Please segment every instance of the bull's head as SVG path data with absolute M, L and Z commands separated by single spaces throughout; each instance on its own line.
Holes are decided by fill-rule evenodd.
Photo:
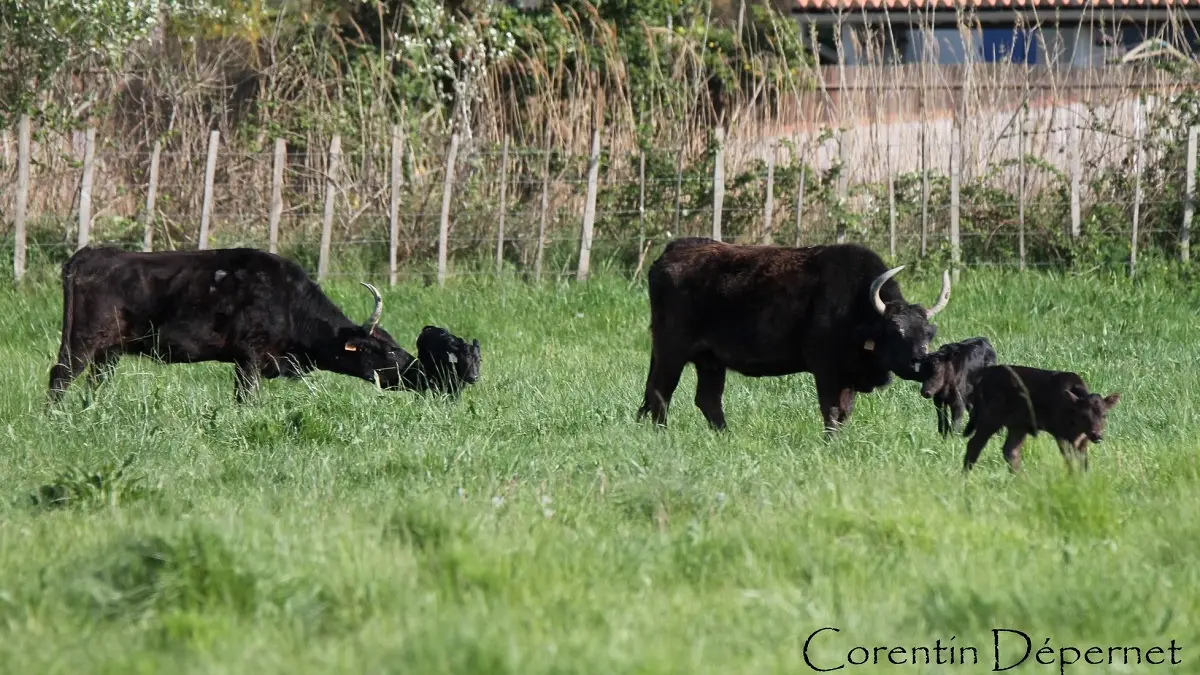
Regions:
M 869 348 L 874 350 L 882 365 L 902 378 L 912 380 L 921 380 L 921 364 L 936 333 L 936 326 L 929 321 L 948 305 L 951 287 L 949 271 L 944 272 L 941 293 L 935 305 L 928 309 L 906 302 L 900 297 L 885 303 L 881 297 L 880 292 L 884 284 L 905 267 L 900 265 L 881 274 L 871 284 L 869 292 L 873 307 L 884 320 L 882 332 Z
M 382 389 L 396 389 L 402 386 L 401 373 L 411 366 L 414 360 L 379 324 L 383 308 L 383 299 L 378 290 L 371 284 L 360 282 L 373 296 L 375 305 L 371 315 L 363 325 L 349 327 L 344 336 L 343 359 L 348 360 L 347 370 L 364 379 L 377 381 Z

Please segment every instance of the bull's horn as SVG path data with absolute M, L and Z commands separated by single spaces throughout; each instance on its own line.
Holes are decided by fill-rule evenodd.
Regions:
M 365 282 L 359 282 L 372 293 L 375 301 L 375 307 L 365 326 L 368 334 L 369 335 L 373 333 L 379 322 L 382 314 L 383 304 L 383 300 L 381 295 L 375 287 Z
M 926 310 L 926 315 L 927 319 L 931 319 L 939 312 L 947 306 L 949 300 L 951 288 L 951 278 L 948 270 L 944 270 L 942 284 L 942 289 L 936 304 L 932 307 Z
M 886 308 L 879 294 L 882 287 L 886 282 L 906 267 L 902 265 L 901 266 L 891 269 L 878 276 L 872 283 L 870 287 L 870 294 L 876 311 L 881 315 L 885 314 Z

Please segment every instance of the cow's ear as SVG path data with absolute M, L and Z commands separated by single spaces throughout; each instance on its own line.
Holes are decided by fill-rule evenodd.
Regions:
M 1120 399 L 1120 393 L 1114 392 L 1103 398 L 1103 401 L 1106 408 L 1110 409 L 1118 403 Z

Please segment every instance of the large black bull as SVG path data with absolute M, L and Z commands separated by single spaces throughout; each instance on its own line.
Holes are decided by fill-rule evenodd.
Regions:
M 890 382 L 890 372 L 908 380 L 919 380 L 920 364 L 937 329 L 929 320 L 949 303 L 950 275 L 944 272 L 942 292 L 936 304 L 928 309 L 907 302 L 893 278 L 903 267 L 888 269 L 879 256 L 863 246 L 851 244 L 797 248 L 733 245 L 702 238 L 686 238 L 672 241 L 648 271 L 652 349 L 644 400 L 637 419 L 649 413 L 657 424 L 665 425 L 667 409 L 686 363 L 694 363 L 697 374 L 696 404 L 714 429 L 725 428 L 722 400 L 727 368 L 751 377 L 778 376 L 803 372 L 813 373 L 826 431 L 832 433 L 850 417 L 857 392 L 867 393 Z
M 351 322 L 297 263 L 257 249 L 225 249 L 183 252 L 135 253 L 109 247 L 84 247 L 63 264 L 63 311 L 62 338 L 57 362 L 50 371 L 50 399 L 57 400 L 90 363 L 93 383 L 101 383 L 123 353 L 146 355 L 166 363 L 226 362 L 235 364 L 235 399 L 243 402 L 261 378 L 293 377 L 316 368 L 377 382 L 383 389 L 428 389 L 429 381 L 420 363 L 379 326 L 384 302 L 376 289 L 364 283 L 375 299 L 374 311 L 364 325 Z M 463 352 L 469 360 L 478 355 L 469 349 Z

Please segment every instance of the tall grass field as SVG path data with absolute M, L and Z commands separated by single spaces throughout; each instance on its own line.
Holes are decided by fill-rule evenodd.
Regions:
M 973 336 L 988 336 L 1003 362 L 1077 371 L 1097 393 L 1122 393 L 1086 475 L 1069 474 L 1050 436 L 1028 440 L 1022 474 L 1010 475 L 995 437 L 968 478 L 960 471 L 965 439 L 938 437 L 934 407 L 903 379 L 859 400 L 849 424 L 833 442 L 824 442 L 811 375 L 756 379 L 731 374 L 725 397 L 729 431 L 712 433 L 693 404 L 695 371 L 687 369 L 663 430 L 635 422 L 649 360 L 646 285 L 611 276 L 541 287 L 475 277 L 451 280 L 443 289 L 415 284 L 386 289 L 382 325 L 410 349 L 422 325 L 436 324 L 483 345 L 482 379 L 456 400 L 377 390 L 372 384 L 324 372 L 299 381 L 265 380 L 253 402 L 234 404 L 232 365 L 161 366 L 126 357 L 111 380 L 90 394 L 82 377 L 57 409 L 46 406 L 47 377 L 60 337 L 61 289 L 55 280 L 0 293 L 0 673 L 803 673 L 808 672 L 983 673 L 1076 673 L 1200 672 L 1200 320 L 1200 294 L 1179 279 L 966 270 L 939 317 L 936 345 Z M 897 278 L 908 300 L 929 305 L 937 295 L 941 271 L 908 269 Z M 351 279 L 326 286 L 330 295 L 356 321 L 369 315 L 372 298 Z

